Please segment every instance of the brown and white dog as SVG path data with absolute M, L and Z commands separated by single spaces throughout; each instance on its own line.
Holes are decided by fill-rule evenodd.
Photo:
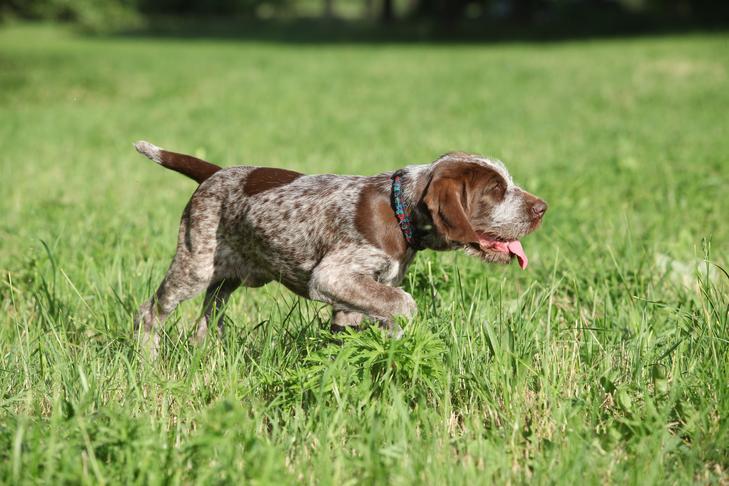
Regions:
M 247 166 L 222 168 L 191 156 L 166 151 L 146 142 L 135 143 L 136 150 L 164 167 L 177 171 L 201 183 L 183 211 L 175 256 L 158 290 L 140 309 L 134 325 L 156 350 L 158 326 L 181 302 L 207 290 L 196 336 L 203 339 L 216 308 L 221 333 L 224 302 L 239 286 L 258 287 L 275 280 L 300 296 L 330 304 L 333 308 L 332 328 L 356 326 L 367 316 L 378 321 L 395 336 L 401 332 L 395 320 L 398 315 L 410 320 L 417 310 L 414 299 L 398 286 L 418 249 L 446 250 L 461 249 L 488 262 L 508 263 L 515 257 L 523 269 L 528 261 L 519 240 L 539 226 L 548 204 L 515 185 L 502 162 L 466 153 L 449 153 L 426 165 L 410 165 L 398 171 L 371 176 L 309 175 L 283 169 Z

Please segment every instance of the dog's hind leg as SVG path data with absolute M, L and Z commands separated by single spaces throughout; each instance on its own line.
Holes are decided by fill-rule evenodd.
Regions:
M 192 298 L 208 287 L 212 276 L 212 269 L 208 272 L 201 263 L 182 255 L 178 251 L 163 281 L 153 296 L 145 303 L 141 307 L 135 320 L 135 330 L 142 334 L 141 339 L 154 357 L 159 345 L 159 327 L 173 310 L 182 302 Z
M 152 356 L 156 355 L 159 344 L 158 328 L 178 304 L 195 296 L 210 286 L 215 277 L 215 252 L 218 245 L 216 235 L 219 219 L 220 202 L 209 194 L 197 192 L 185 208 L 180 226 L 176 254 L 164 279 L 153 296 L 141 306 L 135 320 L 135 329 L 141 336 L 141 340 Z
M 241 284 L 240 280 L 236 279 L 227 279 L 214 283 L 208 286 L 203 305 L 202 315 L 198 322 L 197 332 L 194 340 L 199 343 L 204 339 L 208 331 L 210 325 L 214 318 L 218 323 L 218 334 L 222 336 L 224 324 L 224 315 L 226 302 L 230 296 Z

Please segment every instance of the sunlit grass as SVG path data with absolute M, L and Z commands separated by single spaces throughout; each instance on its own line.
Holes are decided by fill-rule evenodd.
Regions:
M 727 283 L 729 156 L 726 109 L 729 104 L 729 53 L 726 36 L 711 35 L 537 45 L 317 45 L 77 37 L 58 28 L 22 26 L 0 30 L 0 270 L 0 477 L 3 482 L 169 483 L 260 482 L 428 484 L 502 482 L 677 483 L 729 481 L 729 343 Z M 157 285 L 173 253 L 180 211 L 195 185 L 138 157 L 130 143 L 141 138 L 221 163 L 272 165 L 310 172 L 371 173 L 429 161 L 448 150 L 463 149 L 504 159 L 517 181 L 551 203 L 543 228 L 523 241 L 530 258 L 529 269 L 487 266 L 462 254 L 420 254 L 403 284 L 419 303 L 419 315 L 397 342 L 372 328 L 356 334 L 329 335 L 327 307 L 297 298 L 278 285 L 237 292 L 229 305 L 226 336 L 196 347 L 188 343 L 201 299 L 185 304 L 168 320 L 160 360 L 149 363 L 139 353 L 132 335 L 132 313 Z

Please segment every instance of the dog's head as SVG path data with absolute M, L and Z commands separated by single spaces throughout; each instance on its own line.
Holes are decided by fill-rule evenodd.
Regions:
M 488 262 L 509 263 L 513 257 L 517 258 L 521 267 L 526 268 L 527 258 L 519 240 L 538 227 L 547 209 L 547 204 L 541 199 L 523 190 L 513 182 L 503 163 L 474 155 L 462 153 L 444 155 L 433 164 L 431 175 L 422 200 L 433 223 L 433 229 L 449 248 L 462 247 L 470 254 L 478 256 Z

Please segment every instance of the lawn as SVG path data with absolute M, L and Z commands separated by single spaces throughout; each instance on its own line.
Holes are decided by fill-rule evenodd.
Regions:
M 302 483 L 316 484 L 641 483 L 729 483 L 729 277 L 723 271 L 729 264 L 729 35 L 718 33 L 532 44 L 280 43 L 249 40 L 78 36 L 64 27 L 15 25 L 0 30 L 0 483 Z M 136 155 L 131 144 L 138 138 L 226 165 L 269 165 L 302 171 L 368 174 L 429 161 L 450 150 L 478 152 L 504 160 L 517 182 L 551 203 L 542 228 L 524 240 L 530 268 L 488 266 L 461 253 L 420 253 L 403 283 L 421 309 L 400 341 L 389 340 L 376 329 L 334 337 L 328 333 L 328 308 L 298 298 L 277 284 L 236 292 L 228 309 L 228 335 L 196 347 L 188 342 L 202 299 L 184 304 L 167 322 L 161 356 L 152 363 L 139 354 L 132 332 L 132 314 L 160 281 L 173 254 L 179 216 L 195 184 Z

